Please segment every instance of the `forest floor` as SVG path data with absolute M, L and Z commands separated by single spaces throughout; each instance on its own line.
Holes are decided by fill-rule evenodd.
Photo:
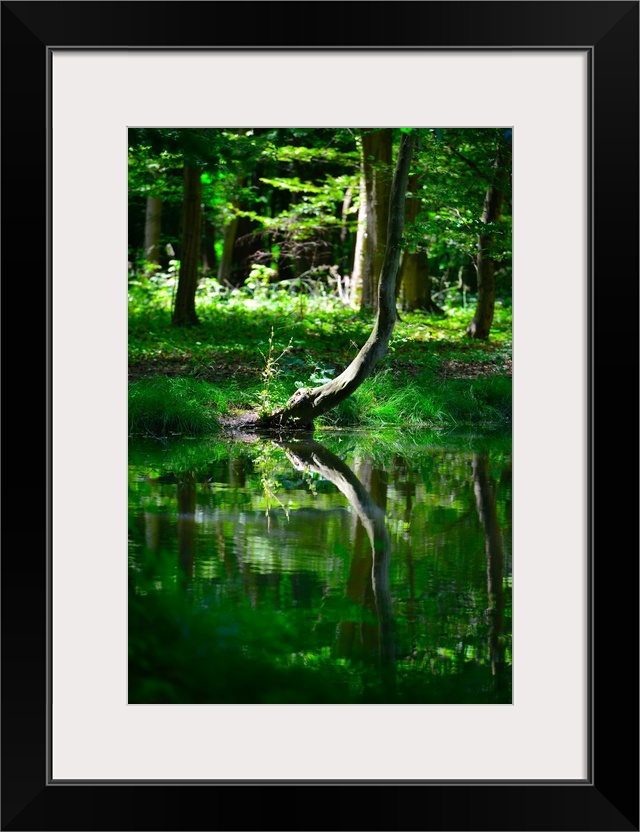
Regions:
M 373 323 L 372 315 L 321 300 L 306 299 L 304 307 L 291 299 L 257 302 L 249 297 L 210 305 L 200 312 L 200 325 L 186 329 L 172 327 L 168 310 L 143 305 L 129 312 L 129 359 L 130 415 L 150 420 L 142 411 L 159 407 L 158 399 L 171 399 L 182 384 L 174 406 L 179 409 L 181 398 L 217 411 L 219 425 L 223 417 L 283 404 L 301 386 L 316 386 L 339 374 L 353 359 L 370 334 Z M 404 313 L 396 324 L 387 354 L 380 360 L 372 376 L 329 421 L 358 424 L 377 419 L 387 424 L 406 421 L 430 423 L 472 419 L 509 421 L 511 407 L 512 346 L 510 308 L 497 304 L 491 336 L 486 342 L 468 338 L 466 330 L 474 309 L 452 309 L 443 317 L 418 312 Z M 151 389 L 153 402 L 145 402 L 144 387 Z M 137 404 L 132 408 L 131 393 L 136 392 Z
M 129 381 L 152 378 L 159 375 L 170 377 L 194 377 L 214 383 L 222 379 L 235 379 L 238 383 L 253 382 L 261 375 L 262 367 L 258 361 L 245 358 L 241 362 L 220 358 L 211 360 L 206 366 L 194 365 L 183 356 L 167 356 L 137 359 L 129 363 Z M 442 379 L 464 378 L 471 379 L 498 374 L 511 377 L 512 371 L 512 358 L 498 350 L 494 356 L 480 357 L 473 355 L 469 358 L 441 358 L 435 373 Z M 391 362 L 391 370 L 394 376 L 409 378 L 419 375 L 420 367 L 414 362 L 397 358 Z

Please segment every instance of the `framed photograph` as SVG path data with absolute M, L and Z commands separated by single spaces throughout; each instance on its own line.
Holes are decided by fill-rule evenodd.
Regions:
M 42 315 L 25 340 L 43 337 L 34 359 L 11 354 L 19 390 L 34 389 L 33 363 L 41 367 L 47 429 L 39 448 L 30 429 L 22 444 L 37 448 L 47 467 L 40 501 L 7 476 L 7 542 L 3 564 L 3 749 L 2 830 L 194 829 L 638 830 L 638 594 L 637 523 L 629 524 L 630 451 L 637 461 L 638 205 L 638 2 L 132 2 L 81 2 L 2 2 L 5 288 L 42 301 Z M 486 131 L 509 158 L 509 317 L 513 308 L 513 418 L 508 453 L 451 455 L 447 464 L 467 467 L 465 497 L 451 495 L 451 517 L 473 512 L 472 531 L 454 539 L 479 578 L 464 594 L 453 571 L 435 571 L 399 507 L 390 536 L 371 477 L 335 449 L 291 443 L 279 448 L 298 477 L 273 471 L 274 457 L 251 461 L 268 506 L 251 533 L 230 522 L 238 496 L 200 499 L 203 527 L 221 535 L 215 558 L 198 560 L 199 578 L 189 586 L 213 617 L 223 642 L 260 615 L 262 646 L 303 618 L 325 621 L 342 652 L 329 667 L 321 638 L 287 658 L 303 683 L 283 691 L 282 655 L 269 667 L 269 693 L 256 698 L 244 663 L 230 663 L 221 689 L 216 654 L 199 648 L 179 659 L 208 689 L 181 686 L 174 670 L 149 669 L 149 643 L 163 656 L 171 635 L 149 611 L 162 577 L 146 568 L 137 551 L 157 552 L 171 471 L 158 461 L 154 478 L 140 476 L 129 442 L 128 309 L 140 269 L 163 274 L 167 292 L 179 291 L 171 240 L 166 239 L 167 263 L 153 267 L 152 249 L 130 251 L 130 185 L 161 174 L 147 150 L 159 136 L 170 190 L 172 141 L 242 142 L 250 130 L 267 131 L 285 159 L 295 127 L 300 145 L 321 148 L 328 129 L 393 132 L 399 159 L 419 136 L 421 152 L 455 157 L 458 192 L 485 191 L 478 155 Z M 273 534 L 271 549 L 259 543 L 272 499 L 290 517 L 269 483 L 286 483 L 303 527 L 314 510 L 301 490 L 340 492 L 349 505 L 323 501 L 334 530 L 345 527 L 347 511 L 361 524 L 364 554 L 340 560 L 342 537 L 332 538 L 331 577 L 321 584 L 291 563 L 267 569 L 283 539 Z M 248 619 L 227 619 L 223 555 L 241 540 L 253 568 Z M 170 544 L 190 576 L 195 490 L 179 481 L 173 513 L 178 537 Z M 368 573 L 369 608 L 355 610 L 329 590 L 356 580 L 358 568 Z M 251 277 L 255 298 L 272 279 L 284 244 L 276 237 L 268 260 L 256 258 Z M 279 273 L 284 285 L 329 281 L 348 293 L 339 275 L 298 265 L 296 274 Z M 272 592 L 276 571 L 279 590 L 290 594 L 287 624 L 258 603 Z M 372 647 L 381 675 L 346 676 L 355 653 Z M 507 549 L 491 550 L 490 506 L 508 529 Z M 432 505 L 443 506 L 435 484 L 442 472 L 421 459 L 420 489 L 433 481 Z M 443 212 L 429 217 L 431 235 L 459 233 Z M 330 385 L 335 368 L 314 366 L 311 383 Z M 406 471 L 394 499 L 412 500 L 414 482 Z M 383 610 L 393 594 L 397 628 L 395 645 Z M 387 549 L 406 545 L 403 564 L 388 570 Z M 463 689 L 448 671 L 465 658 L 469 669 Z M 431 629 L 451 624 L 451 641 L 428 642 Z M 406 613 L 397 613 L 401 581 L 411 581 Z M 309 661 L 323 687 L 303 693 Z M 196 627 L 175 608 L 172 627 Z M 287 406 L 310 395 L 302 380 Z M 44 411 L 41 396 L 21 419 Z M 308 253 L 302 244 L 290 256 L 303 264 Z M 282 188 L 279 170 L 261 179 Z M 428 692 L 415 681 L 428 666 Z M 286 348 L 291 369 L 304 363 Z M 270 368 L 271 340 L 260 347 Z M 352 152 L 334 136 L 334 152 Z M 143 218 L 145 185 L 136 197 Z M 443 296 L 454 284 L 440 275 Z M 485 489 L 488 471 L 500 487 Z M 396 447 L 395 467 L 407 461 Z

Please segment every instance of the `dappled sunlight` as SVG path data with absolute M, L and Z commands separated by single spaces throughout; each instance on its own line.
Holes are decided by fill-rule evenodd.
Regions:
M 512 306 L 511 129 L 497 125 L 483 128 L 130 128 L 129 133 L 128 317 L 129 548 L 129 702 L 134 703 L 459 703 L 511 703 L 511 504 Z

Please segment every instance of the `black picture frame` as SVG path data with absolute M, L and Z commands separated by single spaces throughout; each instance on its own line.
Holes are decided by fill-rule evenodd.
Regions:
M 18 457 L 5 474 L 5 547 L 2 563 L 2 830 L 524 830 L 638 830 L 638 573 L 637 500 L 629 501 L 629 487 L 637 497 L 637 452 L 638 308 L 638 135 L 639 3 L 627 1 L 407 2 L 80 2 L 2 2 L 3 272 L 6 310 L 21 323 L 10 329 L 8 432 L 32 423 L 34 413 L 46 415 L 46 429 L 30 433 L 31 466 Z M 49 779 L 51 485 L 50 176 L 47 139 L 50 128 L 49 59 L 54 48 L 275 48 L 588 50 L 590 60 L 591 108 L 589 207 L 591 229 L 589 275 L 589 530 L 588 539 L 590 692 L 589 772 L 586 781 L 363 781 L 190 783 L 162 781 L 56 783 Z M 14 393 L 26 386 L 42 390 L 35 403 Z M 41 299 L 40 315 L 35 313 L 34 296 Z M 33 516 L 42 518 L 38 535 Z

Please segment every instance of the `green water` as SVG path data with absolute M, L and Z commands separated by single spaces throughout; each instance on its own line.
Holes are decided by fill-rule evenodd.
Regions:
M 131 440 L 129 455 L 129 703 L 340 703 L 511 703 L 511 436 L 482 435 L 321 433 L 311 441 L 220 441 L 180 438 Z

